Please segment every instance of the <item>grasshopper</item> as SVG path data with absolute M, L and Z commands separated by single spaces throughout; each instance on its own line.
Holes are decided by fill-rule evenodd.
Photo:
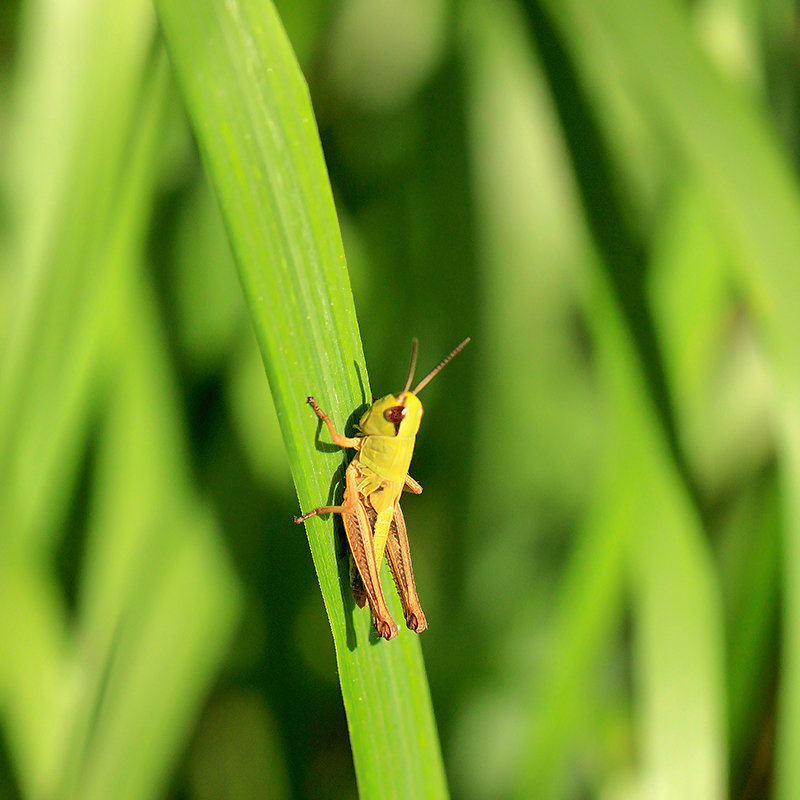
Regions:
M 408 377 L 404 389 L 397 395 L 390 394 L 374 402 L 360 419 L 355 437 L 345 437 L 337 432 L 333 423 L 311 396 L 306 401 L 327 427 L 335 445 L 356 450 L 356 454 L 346 469 L 344 497 L 341 506 L 322 506 L 293 519 L 297 525 L 318 514 L 341 514 L 351 553 L 351 585 L 355 601 L 360 608 L 368 601 L 377 635 L 390 641 L 399 632 L 388 610 L 379 577 L 381 563 L 385 551 L 401 601 L 408 628 L 419 633 L 428 627 L 417 593 L 411 561 L 406 526 L 399 501 L 403 489 L 420 494 L 423 487 L 407 474 L 424 408 L 416 395 L 470 342 L 467 337 L 410 391 L 417 361 L 417 339 L 412 340 L 412 354 Z

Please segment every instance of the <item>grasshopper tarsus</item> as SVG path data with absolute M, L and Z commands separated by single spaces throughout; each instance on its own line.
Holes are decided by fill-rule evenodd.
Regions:
M 421 494 L 423 491 L 423 487 L 415 480 L 409 475 L 406 475 L 404 486 L 404 489 L 409 491 L 415 494 Z
M 427 629 L 427 622 L 421 611 L 419 615 L 412 613 L 406 614 L 406 623 L 408 628 L 414 632 L 421 633 Z
M 397 626 L 385 620 L 374 620 L 374 626 L 378 636 L 387 640 L 388 641 L 396 637 L 398 633 Z

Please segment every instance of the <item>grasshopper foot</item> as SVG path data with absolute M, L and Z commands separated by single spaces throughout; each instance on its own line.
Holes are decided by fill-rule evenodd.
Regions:
M 398 630 L 395 624 L 390 620 L 382 620 L 374 619 L 374 626 L 378 636 L 387 640 L 391 640 L 397 636 Z
M 409 611 L 406 615 L 406 619 L 407 627 L 414 632 L 421 633 L 427 629 L 427 621 L 420 609 L 419 615 Z

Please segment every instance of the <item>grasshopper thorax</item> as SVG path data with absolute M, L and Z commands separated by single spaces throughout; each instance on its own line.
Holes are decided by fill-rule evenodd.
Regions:
M 382 436 L 402 438 L 414 438 L 418 431 L 424 407 L 414 393 L 407 391 L 397 395 L 390 394 L 374 402 L 361 418 L 359 425 L 362 436 Z

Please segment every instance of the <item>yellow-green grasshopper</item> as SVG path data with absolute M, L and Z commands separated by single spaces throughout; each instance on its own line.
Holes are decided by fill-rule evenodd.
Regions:
M 398 630 L 388 610 L 379 577 L 384 550 L 400 596 L 407 625 L 411 630 L 422 633 L 428 626 L 416 591 L 405 522 L 398 500 L 404 488 L 416 494 L 422 493 L 422 487 L 407 474 L 424 408 L 416 395 L 470 342 L 467 337 L 410 391 L 417 359 L 417 340 L 413 339 L 411 363 L 405 388 L 397 395 L 390 394 L 374 402 L 360 419 L 355 437 L 349 438 L 338 433 L 332 422 L 311 396 L 307 398 L 315 413 L 326 425 L 336 446 L 357 450 L 346 471 L 343 503 L 339 506 L 322 506 L 293 519 L 298 524 L 318 514 L 336 513 L 342 516 L 351 554 L 351 581 L 355 602 L 362 608 L 369 601 L 375 628 L 379 636 L 389 640 L 397 635 Z

